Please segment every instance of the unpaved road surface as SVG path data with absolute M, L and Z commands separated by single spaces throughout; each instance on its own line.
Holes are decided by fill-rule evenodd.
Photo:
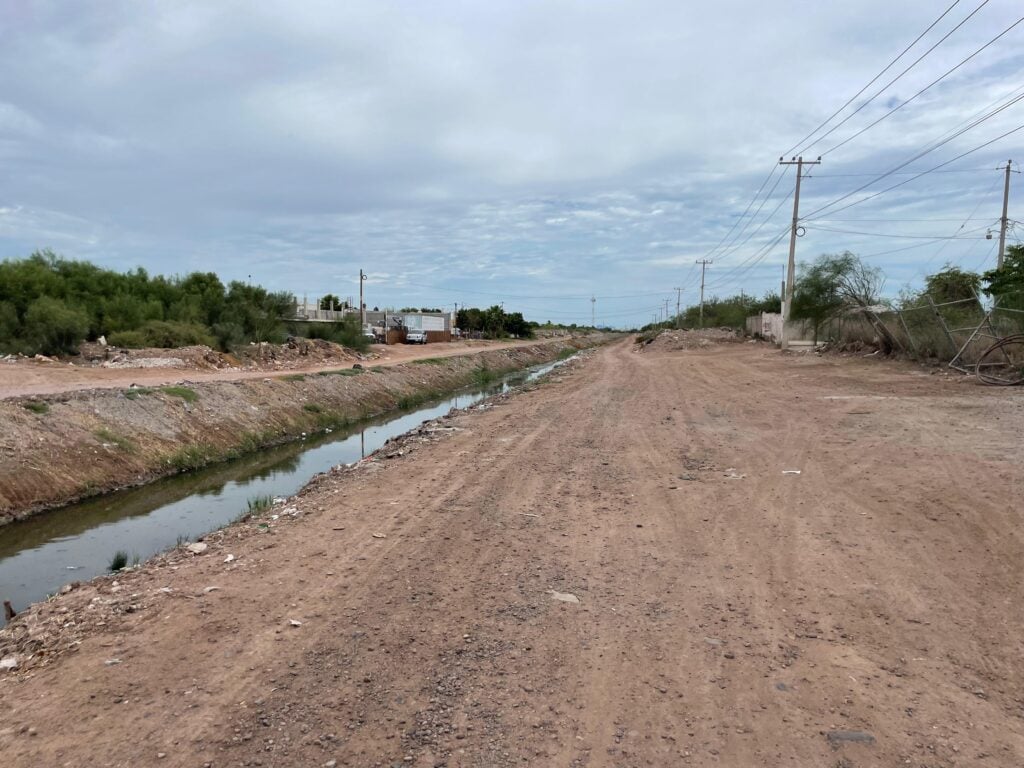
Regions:
M 321 479 L 291 504 L 301 516 L 209 537 L 210 550 L 189 560 L 182 552 L 112 583 L 84 587 L 45 606 L 82 643 L 50 660 L 0 678 L 0 751 L 5 766 L 394 766 L 916 766 L 1024 766 L 1024 527 L 1022 523 L 1024 392 L 989 389 L 907 367 L 858 359 L 787 357 L 758 344 L 721 344 L 699 350 L 635 352 L 624 342 L 600 349 L 555 378 L 493 407 L 444 421 L 459 431 Z
M 196 370 L 176 368 L 108 368 L 71 365 L 65 363 L 22 360 L 15 363 L 0 363 L 0 399 L 10 397 L 53 394 L 99 388 L 125 388 L 133 384 L 141 386 L 159 386 L 187 380 L 191 382 L 210 381 L 233 381 L 310 373 L 350 366 L 351 362 L 289 367 L 280 371 L 231 369 L 227 370 Z M 394 365 L 418 359 L 473 354 L 480 351 L 535 344 L 537 340 L 524 339 L 509 341 L 471 340 L 428 345 L 371 345 L 371 350 L 380 357 L 365 362 L 364 365 Z

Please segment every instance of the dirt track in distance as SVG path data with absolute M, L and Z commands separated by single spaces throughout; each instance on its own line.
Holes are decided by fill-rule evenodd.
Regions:
M 195 370 L 183 368 L 109 368 L 69 365 L 65 363 L 24 360 L 15 363 L 0 363 L 0 399 L 19 396 L 54 394 L 96 388 L 125 388 L 132 384 L 143 386 L 159 386 L 186 380 L 193 382 L 208 381 L 231 381 L 310 373 L 338 368 L 340 364 L 336 361 L 326 365 L 294 366 L 282 371 L 233 369 L 225 370 Z M 453 356 L 539 343 L 535 340 L 494 341 L 474 340 L 427 345 L 372 345 L 370 350 L 381 357 L 365 361 L 365 365 L 395 365 L 417 359 Z M 350 367 L 351 362 L 347 361 L 345 367 Z
M 84 587 L 37 610 L 76 621 L 79 650 L 0 678 L 0 751 L 5 765 L 356 766 L 843 766 L 1024 766 L 1024 606 L 1024 536 L 1022 524 L 1024 392 L 989 389 L 908 366 L 852 358 L 786 357 L 761 344 L 725 343 L 691 351 L 637 351 L 625 340 L 592 353 L 566 373 L 484 411 L 444 421 L 458 429 L 449 436 L 323 479 L 292 503 L 302 516 L 262 532 L 254 525 L 210 537 L 208 553 L 189 559 L 182 553 L 119 579 Z M 557 601 L 553 592 L 575 595 L 580 603 Z

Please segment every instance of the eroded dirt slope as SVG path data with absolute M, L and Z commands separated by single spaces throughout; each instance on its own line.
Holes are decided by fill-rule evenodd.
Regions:
M 0 679 L 0 749 L 5 765 L 544 766 L 1016 766 L 1024 764 L 1024 638 L 1020 436 L 1024 421 L 1024 393 L 992 390 L 857 359 L 786 358 L 759 345 L 731 344 L 689 351 L 635 353 L 626 342 L 596 351 L 586 362 L 494 407 L 453 418 L 355 470 L 326 475 L 263 521 L 211 535 L 207 552 L 194 558 L 179 551 L 148 568 L 75 591 L 36 609 L 27 624 L 0 632 L 0 655 L 33 647 L 23 628 L 60 620 L 75 649 L 22 661 L 22 669 Z

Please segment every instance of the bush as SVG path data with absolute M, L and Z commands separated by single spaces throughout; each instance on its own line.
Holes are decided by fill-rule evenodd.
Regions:
M 171 321 L 149 321 L 137 330 L 114 332 L 108 340 L 112 345 L 133 348 L 151 347 L 164 348 L 174 348 L 195 345 L 213 346 L 216 342 L 213 336 L 201 325 Z
M 110 346 L 133 349 L 138 349 L 150 346 L 147 339 L 143 333 L 139 331 L 120 331 L 111 334 L 107 339 Z
M 76 352 L 78 344 L 85 339 L 89 328 L 89 317 L 85 312 L 68 306 L 62 301 L 48 297 L 41 297 L 32 302 L 25 313 L 24 336 L 30 350 L 37 350 L 43 354 L 54 355 Z
M 169 386 L 161 388 L 161 391 L 170 396 L 179 398 L 189 403 L 195 403 L 198 399 L 198 394 L 191 388 L 183 386 Z
M 363 336 L 358 316 L 352 315 L 340 322 L 330 323 L 292 323 L 288 325 L 288 333 L 297 337 L 330 341 L 358 351 L 366 351 L 371 341 Z

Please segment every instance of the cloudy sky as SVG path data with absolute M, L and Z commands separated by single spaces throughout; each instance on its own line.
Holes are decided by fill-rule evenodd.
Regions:
M 716 3 L 640 0 L 282 2 L 0 1 L 0 258 L 20 258 L 42 247 L 117 269 L 144 267 L 155 274 L 206 270 L 306 296 L 358 294 L 358 269 L 366 269 L 369 305 L 497 304 L 539 320 L 589 321 L 593 294 L 599 323 L 641 325 L 681 286 L 685 305 L 698 297 L 697 258 L 713 259 L 706 275 L 710 294 L 762 293 L 780 283 L 795 171 L 775 165 L 783 152 L 825 157 L 803 182 L 801 259 L 849 248 L 886 270 L 890 295 L 948 261 L 973 269 L 992 265 L 1002 189 L 1001 163 L 1023 158 L 1024 101 L 1023 22 L 923 93 L 916 94 L 1020 19 L 1020 0 L 960 1 L 922 40 L 817 135 L 859 110 L 817 143 L 799 141 L 842 106 L 947 9 L 953 0 L 859 0 L 852 2 L 724 0 Z M 875 183 L 878 177 L 965 127 L 964 133 Z M 1024 207 L 1024 187 L 1014 175 L 1010 217 Z M 881 89 L 937 43 L 937 47 L 886 90 Z M 914 177 L 977 147 L 981 149 L 919 178 Z M 907 182 L 863 203 L 864 196 Z

